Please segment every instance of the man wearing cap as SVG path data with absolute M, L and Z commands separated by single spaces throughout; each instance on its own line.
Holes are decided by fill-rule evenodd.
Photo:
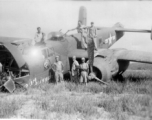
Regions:
M 91 22 L 91 26 L 89 27 L 88 28 L 88 37 L 93 40 L 94 46 L 95 48 L 93 49 L 97 50 L 97 46 L 96 39 L 97 36 L 96 31 L 97 31 L 95 27 L 94 26 L 94 22 Z M 89 45 L 89 40 L 88 43 Z
M 76 56 L 73 56 L 73 60 L 72 69 L 71 67 L 72 80 L 73 82 L 77 82 L 79 73 L 79 68 L 78 70 L 79 64 L 77 60 L 76 61 Z
M 45 35 L 42 31 L 41 33 L 41 28 L 39 27 L 37 27 L 37 31 L 35 35 L 34 40 L 32 44 L 35 45 L 40 45 L 44 44 L 44 39 Z
M 83 49 L 83 46 L 86 51 L 87 47 L 87 26 L 86 28 L 83 24 L 82 26 L 82 23 L 79 19 L 78 24 L 79 25 L 75 28 L 70 30 L 68 30 L 68 32 L 71 31 L 78 29 L 77 30 L 79 34 L 80 32 L 81 36 L 81 44 Z
M 63 65 L 62 61 L 59 61 L 59 56 L 56 56 L 55 58 L 55 62 L 53 68 L 54 73 L 55 71 L 55 77 L 56 83 L 61 82 L 63 79 Z
M 82 64 L 80 64 L 80 69 L 81 73 L 80 78 L 80 83 L 85 82 L 86 86 L 87 84 L 87 80 L 89 69 L 89 67 L 87 63 L 85 63 L 85 58 L 84 57 L 80 60 L 82 60 Z

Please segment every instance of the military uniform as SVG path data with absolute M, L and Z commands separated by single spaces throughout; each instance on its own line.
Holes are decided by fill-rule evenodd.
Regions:
M 55 78 L 56 82 L 59 82 L 63 80 L 63 63 L 60 61 L 56 62 L 55 61 L 54 66 Z
M 86 27 L 82 25 L 83 26 L 78 26 L 77 29 L 78 33 L 81 33 L 81 46 L 85 48 L 87 48 L 87 41 L 85 40 L 87 40 L 86 36 L 87 38 L 86 31 L 83 27 Z
M 80 79 L 80 83 L 84 82 L 87 83 L 88 71 L 88 69 L 89 67 L 87 63 L 83 63 L 81 64 L 80 65 L 81 74 Z
M 78 78 L 79 72 L 78 68 L 79 64 L 77 60 L 73 60 L 75 61 L 73 62 L 71 72 L 72 76 L 72 80 L 73 82 L 77 82 Z
M 89 34 L 88 32 L 88 37 L 92 39 L 94 43 L 95 48 L 97 49 L 96 36 L 95 32 L 96 34 L 96 28 L 94 27 L 90 27 L 88 28 Z

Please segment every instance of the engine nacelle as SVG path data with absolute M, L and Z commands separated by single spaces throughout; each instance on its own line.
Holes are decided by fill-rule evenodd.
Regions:
M 94 59 L 94 63 L 93 67 L 95 75 L 100 79 L 104 81 L 108 81 L 112 78 L 113 78 L 119 74 L 121 74 L 127 69 L 129 65 L 129 61 L 124 61 L 120 60 L 122 61 L 116 59 L 114 56 L 108 56 L 104 58 L 103 58 L 99 56 L 95 58 Z
M 128 67 L 130 62 L 125 60 L 118 60 L 119 70 L 118 74 L 123 74 L 124 70 L 125 72 Z
M 108 63 L 103 59 L 99 57 L 97 57 L 94 59 L 93 70 L 93 71 L 97 77 L 103 81 L 109 81 L 111 78 L 112 77 L 110 69 Z

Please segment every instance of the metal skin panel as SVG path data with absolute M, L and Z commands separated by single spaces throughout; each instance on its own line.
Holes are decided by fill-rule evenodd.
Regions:
M 24 86 L 27 87 L 24 85 L 28 84 L 30 79 L 34 79 L 33 78 L 33 77 L 29 75 L 26 76 L 17 78 L 14 79 L 14 83 L 15 82 L 21 85 L 22 86 Z M 30 78 L 30 77 L 31 77 L 32 78 Z
M 15 90 L 15 85 L 13 80 L 11 79 L 6 82 L 5 83 L 3 86 L 11 93 Z
M 5 46 L 14 58 L 17 63 L 18 67 L 21 68 L 25 63 L 25 62 L 21 54 L 17 48 L 18 47 L 16 47 L 9 43 L 4 43 L 3 45 Z
M 97 40 L 96 40 L 98 48 L 108 48 L 112 46 L 117 40 L 117 38 L 115 30 L 112 28 L 101 28 L 101 29 L 97 31 Z

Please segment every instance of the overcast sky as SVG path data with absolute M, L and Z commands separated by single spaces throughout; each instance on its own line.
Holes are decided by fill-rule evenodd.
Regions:
M 87 21 L 88 25 L 91 21 L 94 21 L 96 26 L 103 26 L 112 27 L 115 23 L 119 22 L 123 24 L 125 28 L 149 29 L 151 29 L 152 23 L 152 2 L 148 1 L 141 1 L 143 2 L 135 1 L 90 1 L 71 1 L 39 0 L 0 0 L 0 36 L 20 37 L 33 38 L 37 27 L 40 26 L 43 32 L 47 34 L 52 31 L 57 31 L 62 29 L 63 34 L 69 29 L 76 27 L 78 19 L 79 6 L 85 6 L 87 10 Z M 150 40 L 150 34 L 142 33 L 126 33 L 124 37 L 113 46 L 114 48 L 119 47 L 130 49 L 135 49 L 139 50 L 146 51 L 150 50 L 152 53 L 152 40 Z

